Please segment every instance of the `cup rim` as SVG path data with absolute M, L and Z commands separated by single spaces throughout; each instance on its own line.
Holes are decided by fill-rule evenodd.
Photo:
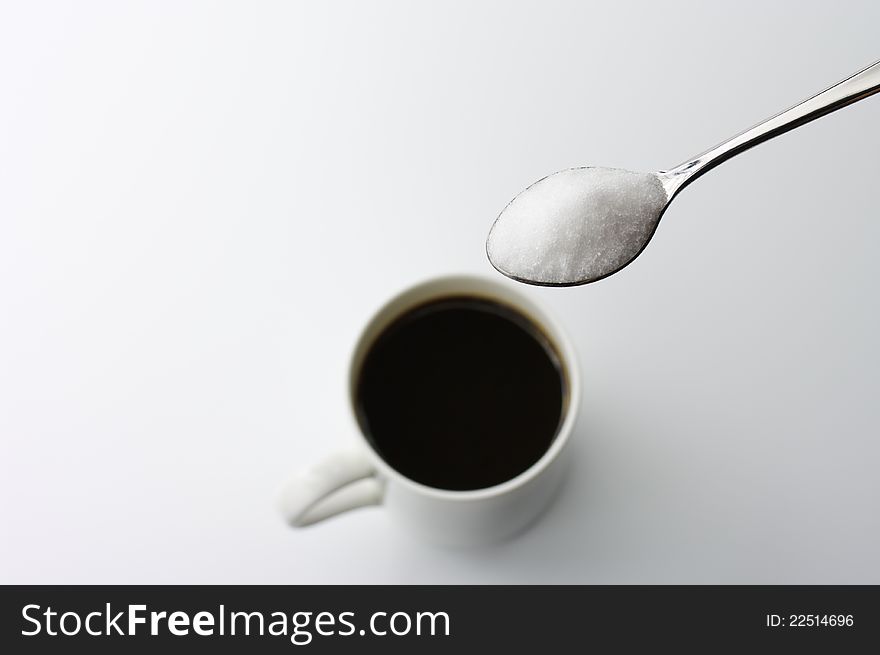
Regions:
M 524 486 L 539 476 L 562 452 L 573 431 L 580 404 L 581 388 L 580 372 L 575 350 L 568 336 L 543 305 L 516 288 L 514 284 L 475 274 L 453 274 L 426 278 L 407 286 L 393 295 L 374 312 L 359 334 L 349 359 L 348 394 L 349 414 L 360 442 L 365 447 L 376 468 L 384 478 L 395 481 L 424 496 L 451 501 L 472 501 L 497 497 Z M 363 360 L 363 356 L 378 336 L 393 320 L 415 305 L 456 293 L 484 297 L 507 304 L 537 324 L 555 348 L 562 364 L 569 388 L 565 414 L 549 447 L 537 461 L 524 471 L 506 481 L 484 488 L 465 490 L 452 490 L 433 487 L 409 478 L 386 462 L 367 439 L 356 416 L 355 401 L 357 379 Z

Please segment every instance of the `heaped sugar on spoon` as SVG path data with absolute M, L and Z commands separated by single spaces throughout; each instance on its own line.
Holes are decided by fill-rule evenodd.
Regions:
M 758 144 L 880 91 L 880 65 L 878 61 L 826 90 L 699 155 L 669 170 L 645 173 L 612 168 L 586 167 L 563 170 L 539 180 L 520 193 L 505 207 L 492 226 L 486 244 L 489 260 L 498 271 L 518 281 L 545 286 L 571 286 L 594 282 L 617 272 L 634 260 L 646 247 L 668 205 L 682 188 L 715 166 Z

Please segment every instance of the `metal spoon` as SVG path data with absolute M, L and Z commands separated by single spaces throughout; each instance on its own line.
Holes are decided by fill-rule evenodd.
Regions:
M 617 272 L 634 260 L 647 246 L 666 208 L 678 192 L 701 175 L 734 156 L 758 144 L 880 91 L 880 65 L 878 61 L 826 90 L 699 155 L 671 169 L 652 173 L 638 173 L 621 169 L 588 167 L 563 170 L 537 181 L 514 198 L 495 220 L 488 237 L 486 247 L 489 260 L 498 271 L 518 281 L 545 286 L 571 286 L 594 282 Z

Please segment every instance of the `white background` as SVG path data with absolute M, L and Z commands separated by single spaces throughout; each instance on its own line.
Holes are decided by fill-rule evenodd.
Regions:
M 587 583 L 880 583 L 880 402 L 878 179 L 880 175 L 880 97 L 872 98 L 739 156 L 686 189 L 667 212 L 649 249 L 630 267 L 599 284 L 573 289 L 523 289 L 543 301 L 568 329 L 582 358 L 585 409 L 574 439 L 572 474 L 552 510 L 529 532 L 503 546 L 475 551 L 445 550 L 416 542 L 379 509 L 362 510 L 304 531 L 292 531 L 274 514 L 273 495 L 283 478 L 351 439 L 345 400 L 347 356 L 362 325 L 387 296 L 425 277 L 459 271 L 496 276 L 483 254 L 488 226 L 508 200 L 533 180 L 564 167 L 592 164 L 649 170 L 669 167 L 865 66 L 880 56 L 878 2 L 400 3 L 354 2 L 5 2 L 0 15 L 0 581 L 24 583 L 582 582 Z

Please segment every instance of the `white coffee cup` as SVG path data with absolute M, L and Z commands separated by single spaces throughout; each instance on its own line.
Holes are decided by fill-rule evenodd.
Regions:
M 468 276 L 449 276 L 430 280 L 405 290 L 385 304 L 368 323 L 355 346 L 349 373 L 349 406 L 356 442 L 295 476 L 283 487 L 280 498 L 281 513 L 292 526 L 304 527 L 354 508 L 382 504 L 403 524 L 432 542 L 456 545 L 472 545 L 489 543 L 509 537 L 525 528 L 545 509 L 561 481 L 565 466 L 564 452 L 574 426 L 580 399 L 580 378 L 574 348 L 557 323 L 531 299 L 514 290 L 512 283 Z M 525 471 L 502 483 L 481 489 L 458 491 L 430 487 L 408 478 L 385 462 L 364 436 L 355 415 L 354 396 L 360 367 L 376 338 L 397 318 L 411 308 L 431 300 L 453 295 L 461 295 L 492 300 L 508 306 L 526 317 L 542 331 L 557 351 L 565 380 L 566 400 L 558 431 L 547 451 Z

